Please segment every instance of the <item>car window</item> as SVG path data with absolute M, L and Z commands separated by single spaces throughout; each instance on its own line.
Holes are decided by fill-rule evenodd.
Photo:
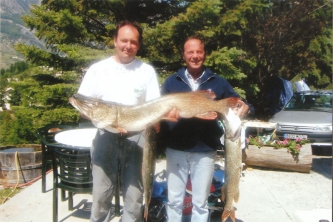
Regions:
M 306 93 L 302 94 L 303 93 L 299 94 L 294 94 L 292 98 L 290 100 L 286 105 L 284 109 L 284 110 L 288 110 L 307 111 L 307 110 L 312 111 L 319 111 L 332 112 L 332 94 L 330 93 L 323 93 L 321 94 L 317 93 L 309 94 L 311 93 L 305 94 Z

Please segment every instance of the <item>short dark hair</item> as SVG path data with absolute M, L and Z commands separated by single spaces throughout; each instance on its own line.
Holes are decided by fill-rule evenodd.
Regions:
M 143 39 L 142 35 L 143 31 L 139 23 L 135 22 L 133 22 L 126 20 L 122 20 L 124 21 L 120 21 L 117 25 L 115 32 L 115 38 L 119 37 L 118 36 L 119 29 L 123 27 L 129 25 L 127 26 L 131 26 L 138 30 L 139 36 L 139 43 L 142 44 L 143 40 Z
M 205 48 L 205 44 L 204 40 L 200 37 L 195 35 L 192 36 L 190 36 L 184 41 L 183 46 L 183 53 L 184 51 L 184 47 L 186 42 L 190 40 L 194 40 L 192 39 L 199 40 L 201 43 L 202 45 L 203 43 L 204 51 L 206 51 Z

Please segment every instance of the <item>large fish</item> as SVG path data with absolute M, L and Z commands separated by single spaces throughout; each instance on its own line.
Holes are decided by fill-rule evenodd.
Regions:
M 69 102 L 82 114 L 96 123 L 98 128 L 110 127 L 115 128 L 120 132 L 125 133 L 129 131 L 141 131 L 163 119 L 166 119 L 172 121 L 177 121 L 177 119 L 167 118 L 165 116 L 172 108 L 176 108 L 179 112 L 180 117 L 186 118 L 195 117 L 206 119 L 213 119 L 217 116 L 216 111 L 224 115 L 231 107 L 242 106 L 242 101 L 238 98 L 229 98 L 217 101 L 212 99 L 216 96 L 214 93 L 206 91 L 196 91 L 194 92 L 169 94 L 147 102 L 141 105 L 129 106 L 113 103 L 84 96 L 80 94 L 76 94 L 69 98 Z
M 217 112 L 223 115 L 227 114 L 231 108 L 242 106 L 244 103 L 238 98 L 229 98 L 216 101 L 211 99 L 215 98 L 215 94 L 207 91 L 194 91 L 196 92 L 169 94 L 145 103 L 141 105 L 133 106 L 127 106 L 95 99 L 78 94 L 73 95 L 69 100 L 72 105 L 82 114 L 96 123 L 98 128 L 110 127 L 115 128 L 120 132 L 139 131 L 146 129 L 146 140 L 144 149 L 142 170 L 145 201 L 144 217 L 147 221 L 148 215 L 148 211 L 152 190 L 155 165 L 155 156 L 154 152 L 156 147 L 155 133 L 152 126 L 162 119 L 167 119 L 171 121 L 177 121 L 177 119 L 165 118 L 166 114 L 173 108 L 176 108 L 179 112 L 180 117 L 186 118 L 195 117 L 206 119 L 215 119 L 217 116 Z M 234 134 L 239 130 L 231 125 L 229 130 L 229 134 Z
M 240 175 L 241 177 L 242 162 L 241 139 L 240 140 L 241 126 L 241 119 L 237 116 L 230 110 L 227 115 L 224 116 L 225 136 L 224 142 L 225 148 L 225 182 L 221 190 L 221 198 L 225 204 L 224 209 L 222 215 L 222 222 L 226 221 L 229 216 L 230 216 L 233 222 L 236 222 L 235 209 L 232 202 L 238 202 L 240 194 L 239 189 Z
M 156 132 L 153 126 L 146 128 L 145 135 L 145 143 L 143 153 L 142 174 L 143 185 L 144 191 L 144 200 L 145 204 L 144 211 L 144 217 L 147 222 L 148 220 L 148 210 L 152 194 L 155 169 L 156 157 L 156 148 L 157 150 L 156 143 Z

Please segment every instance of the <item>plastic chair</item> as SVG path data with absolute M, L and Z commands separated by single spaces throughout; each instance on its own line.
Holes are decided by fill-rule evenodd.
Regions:
M 52 153 L 53 180 L 53 222 L 58 222 L 58 189 L 61 189 L 63 191 L 68 191 L 68 210 L 73 210 L 73 195 L 76 193 L 92 193 L 92 189 L 93 185 L 91 163 L 90 150 L 58 144 L 53 144 L 49 145 L 51 147 Z
M 84 148 L 57 143 L 54 139 L 55 134 L 61 131 L 80 128 L 92 127 L 94 125 L 88 124 L 82 125 L 48 125 L 37 130 L 37 134 L 41 140 L 42 146 L 42 191 L 44 193 L 46 189 L 46 166 L 50 156 L 50 162 L 54 163 L 52 157 L 60 150 L 64 150 L 73 154 L 85 155 L 90 157 L 90 150 L 88 151 Z M 118 182 L 115 186 L 115 216 L 120 216 L 119 180 L 118 178 Z M 66 198 L 65 191 L 69 191 L 64 186 L 64 189 L 62 185 L 58 186 L 54 184 L 54 189 L 61 188 L 61 199 L 63 202 Z M 72 198 L 73 192 L 69 193 L 69 198 L 68 196 L 69 204 L 69 210 L 72 210 L 73 201 Z M 89 192 L 90 193 L 92 189 L 92 180 L 91 183 L 91 188 L 87 189 L 83 189 L 82 191 L 78 190 L 76 193 L 84 192 L 83 193 Z M 57 219 L 57 203 L 54 207 L 54 221 L 58 220 Z M 54 176 L 58 173 L 54 169 L 54 165 L 53 163 Z M 53 198 L 58 202 L 58 196 Z M 57 179 L 61 181 L 61 176 Z M 59 192 L 53 191 L 57 194 Z M 55 183 L 56 178 L 54 178 Z M 58 154 L 55 155 L 58 156 Z
M 60 131 L 65 130 L 76 128 L 78 128 L 78 125 L 62 125 L 50 124 L 38 129 L 37 130 L 37 135 L 39 138 L 41 142 L 42 156 L 42 193 L 46 193 L 46 172 L 49 168 L 47 167 L 52 165 L 52 153 L 50 149 L 51 148 L 46 145 L 49 144 L 57 144 L 57 143 L 54 139 L 55 134 Z

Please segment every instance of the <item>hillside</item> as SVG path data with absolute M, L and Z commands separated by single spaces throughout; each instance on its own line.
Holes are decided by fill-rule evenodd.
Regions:
M 30 29 L 25 26 L 20 16 L 26 14 L 30 14 L 30 4 L 40 4 L 41 0 L 1 0 L 0 3 L 0 41 L 0 67 L 5 69 L 15 62 L 24 59 L 21 55 L 14 50 L 14 44 L 21 42 L 31 45 L 35 45 L 38 47 L 44 47 L 42 42 L 37 39 L 30 30 Z

